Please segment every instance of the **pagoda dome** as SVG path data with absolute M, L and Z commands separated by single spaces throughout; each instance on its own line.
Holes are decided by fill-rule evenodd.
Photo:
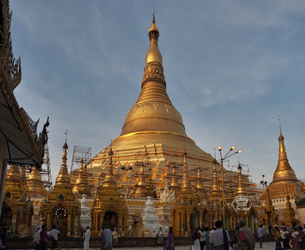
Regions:
M 28 194 L 31 197 L 42 197 L 46 196 L 47 192 L 47 191 L 43 183 L 41 175 L 37 168 L 34 166 L 33 166 L 27 180 Z
M 13 199 L 21 199 L 25 190 L 24 190 L 20 181 L 21 176 L 21 172 L 20 171 L 19 166 L 14 164 L 15 165 L 11 165 L 7 173 L 5 180 L 4 193 L 7 194 L 9 193 L 9 197 L 10 197 Z

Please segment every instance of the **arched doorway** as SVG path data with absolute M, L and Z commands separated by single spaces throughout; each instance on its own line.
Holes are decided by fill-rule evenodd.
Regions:
M 118 214 L 114 211 L 107 211 L 104 216 L 103 220 L 107 222 L 108 224 L 109 229 L 112 231 L 113 231 L 115 227 L 116 228 L 118 229 Z
M 0 225 L 4 226 L 5 228 L 9 228 L 12 224 L 12 209 L 4 202 L 2 206 L 2 211 L 0 219 Z
M 191 229 L 196 228 L 198 228 L 198 215 L 196 213 L 192 213 L 190 216 L 190 225 Z
M 52 225 L 56 225 L 57 229 L 61 232 L 61 235 L 67 235 L 68 218 L 68 214 L 67 210 L 63 207 L 59 206 L 59 207 L 54 208 L 52 212 Z

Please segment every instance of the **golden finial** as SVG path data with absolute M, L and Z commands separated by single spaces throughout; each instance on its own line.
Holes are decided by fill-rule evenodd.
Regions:
M 154 24 L 155 22 L 155 10 L 153 10 L 153 15 L 152 13 L 153 19 L 152 23 Z

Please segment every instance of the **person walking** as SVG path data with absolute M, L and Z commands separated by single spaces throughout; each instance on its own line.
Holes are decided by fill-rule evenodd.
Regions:
M 102 248 L 100 249 L 105 250 L 111 250 L 113 246 L 112 237 L 112 233 L 110 229 L 108 228 L 108 224 L 105 220 L 102 224 Z
M 169 250 L 173 250 L 175 249 L 174 244 L 173 231 L 173 227 L 170 227 L 169 230 L 167 241 L 166 245 L 165 245 L 164 249 Z
M 41 227 L 39 224 L 36 229 L 36 231 L 33 241 L 35 244 L 35 250 L 39 250 L 41 249 L 40 244 L 40 237 Z
M 283 248 L 286 249 L 284 250 L 291 249 L 291 247 L 289 243 L 290 239 L 290 234 L 286 227 L 284 226 L 282 229 L 281 235 L 283 244 Z
M 53 225 L 52 228 L 52 230 L 50 230 L 49 234 L 51 241 L 51 250 L 55 249 L 57 248 L 58 236 L 58 235 L 60 232 L 57 228 L 56 230 L 56 225 Z
M 202 229 L 198 228 L 198 231 L 200 235 L 200 249 L 203 250 L 204 250 L 206 238 L 205 229 L 204 227 L 200 228 Z
M 158 246 L 162 246 L 163 244 L 164 235 L 162 231 L 162 227 L 159 227 L 159 229 L 157 235 L 157 242 Z
M 274 238 L 275 240 L 275 248 L 276 250 L 280 250 L 283 249 L 281 245 L 281 240 L 282 240 L 279 227 L 277 226 L 275 226 Z
M 49 237 L 48 238 L 47 229 L 47 225 L 45 224 L 41 226 L 43 227 L 42 228 L 40 232 L 40 249 L 43 250 L 47 250 Z
M 262 225 L 260 223 L 258 230 L 257 228 L 257 232 L 260 242 L 260 248 L 262 248 L 264 238 L 265 234 L 264 230 Z
M 236 245 L 236 249 L 241 250 L 251 250 L 255 249 L 255 239 L 253 234 L 250 230 L 250 229 L 246 227 L 246 223 L 245 219 L 241 218 L 239 219 L 238 219 L 237 223 L 239 227 L 238 234 L 238 241 Z
M 192 240 L 192 245 L 191 249 L 194 250 L 200 250 L 200 233 L 199 233 L 197 228 L 195 229 L 194 230 L 191 236 Z
M 87 225 L 86 230 L 84 236 L 84 250 L 89 250 L 89 246 L 91 234 L 90 227 L 88 226 Z
M 223 222 L 221 221 L 216 221 L 215 224 L 216 229 L 212 232 L 211 233 L 210 237 L 211 249 L 215 248 L 217 250 L 228 250 L 229 248 L 230 237 L 227 230 L 222 229 Z

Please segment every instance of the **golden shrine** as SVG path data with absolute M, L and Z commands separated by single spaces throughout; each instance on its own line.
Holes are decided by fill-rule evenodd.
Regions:
M 66 141 L 63 146 L 62 164 L 53 189 L 48 195 L 41 203 L 41 207 L 40 214 L 41 220 L 46 224 L 49 229 L 54 225 L 55 225 L 63 235 L 71 236 L 74 235 L 79 235 L 80 227 L 79 223 L 80 209 L 79 201 L 73 193 L 69 175 L 67 167 L 67 152 L 68 146 Z
M 305 212 L 304 206 L 305 202 L 304 185 L 301 181 L 297 179 L 294 171 L 290 165 L 288 159 L 284 142 L 284 137 L 280 128 L 280 134 L 278 138 L 279 144 L 278 164 L 273 176 L 273 180 L 267 188 L 259 199 L 264 207 L 266 207 L 264 212 L 265 216 L 263 216 L 264 220 L 270 220 L 274 222 L 274 224 L 285 223 L 285 225 L 290 226 L 295 225 L 301 221 L 304 222 L 305 216 L 304 212 Z M 296 217 L 298 214 L 298 220 Z
M 91 212 L 93 221 L 92 222 L 92 236 L 98 236 L 101 230 L 102 222 L 107 222 L 108 226 L 112 231 L 116 228 L 121 228 L 120 233 L 127 236 L 127 219 L 129 215 L 128 210 L 126 204 L 122 195 L 118 189 L 116 181 L 113 172 L 112 158 L 113 154 L 111 147 L 109 153 L 109 160 L 108 173 L 106 174 L 102 184 L 98 189 L 94 201 Z

